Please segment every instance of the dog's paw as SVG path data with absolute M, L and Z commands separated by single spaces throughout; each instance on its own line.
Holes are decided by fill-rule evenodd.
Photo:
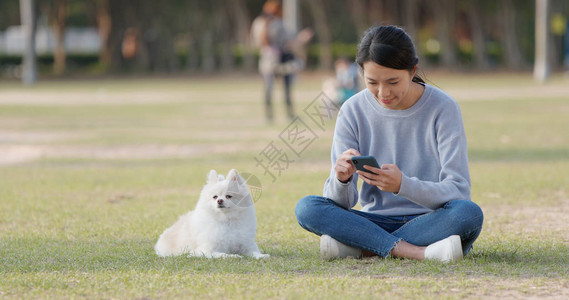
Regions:
M 223 258 L 242 258 L 242 256 L 237 254 L 225 254 L 219 257 Z
M 250 256 L 256 259 L 265 259 L 270 257 L 270 255 L 268 254 L 256 253 L 252 253 Z
M 213 258 L 242 258 L 242 256 L 237 254 L 231 254 L 218 252 L 214 252 L 208 257 Z

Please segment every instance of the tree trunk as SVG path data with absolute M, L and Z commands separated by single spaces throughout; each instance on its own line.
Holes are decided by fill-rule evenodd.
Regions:
M 224 1 L 224 5 L 214 11 L 215 19 L 216 36 L 220 36 L 218 44 L 213 46 L 220 49 L 220 67 L 222 71 L 230 71 L 234 69 L 235 62 L 233 54 L 233 49 L 235 37 L 236 35 L 234 31 L 237 27 L 232 25 L 232 17 L 234 17 L 234 12 L 228 9 L 229 6 Z
M 123 71 L 125 66 L 125 62 L 123 58 L 122 49 L 122 45 L 126 29 L 128 28 L 129 20 L 133 18 L 131 17 L 132 11 L 132 7 L 128 5 L 125 1 L 109 1 L 109 14 L 111 18 L 112 29 L 109 33 L 109 40 L 110 64 L 109 66 L 111 71 L 118 72 Z
M 308 0 L 305 2 L 309 5 L 310 11 L 314 19 L 315 25 L 316 33 L 318 37 L 319 45 L 319 68 L 324 70 L 328 70 L 332 69 L 333 63 L 331 40 L 330 25 L 329 27 L 326 14 L 323 8 L 326 6 L 322 0 Z
M 163 61 L 161 69 L 166 71 L 170 73 L 179 71 L 180 66 L 178 57 L 176 51 L 174 47 L 175 43 L 174 41 L 174 37 L 171 31 L 167 27 L 163 25 L 160 31 L 161 33 L 160 46 L 161 56 Z
M 435 13 L 438 13 L 437 24 L 437 33 L 438 39 L 441 45 L 441 51 L 440 55 L 443 67 L 452 68 L 456 66 L 456 51 L 455 42 L 453 31 L 455 20 L 455 5 L 454 0 L 435 0 L 434 5 Z
M 164 13 L 161 9 L 160 2 L 148 1 L 143 1 L 145 5 L 128 3 L 133 6 L 132 13 L 132 19 L 129 24 L 137 33 L 137 41 L 139 41 L 139 48 L 136 57 L 130 59 L 134 63 L 135 67 L 140 68 L 147 72 L 156 72 L 164 70 L 164 60 L 163 53 L 169 50 L 162 46 L 160 41 L 166 38 L 161 36 L 161 19 Z M 140 5 L 135 10 L 134 5 Z
M 286 28 L 292 32 L 296 34 L 299 30 L 298 26 L 299 26 L 298 0 L 283 0 L 283 21 Z M 324 9 L 323 5 L 320 9 Z
M 385 6 L 386 6 L 384 0 L 377 0 L 373 1 L 370 1 L 368 7 L 368 21 L 369 25 L 376 25 L 384 23 L 386 19 L 384 18 Z
M 110 66 L 111 60 L 111 52 L 110 37 L 112 26 L 111 18 L 109 8 L 109 0 L 98 0 L 97 3 L 97 13 L 96 17 L 97 21 L 99 35 L 101 40 L 101 49 L 99 53 L 99 63 L 106 67 Z
M 20 9 L 22 28 L 24 35 L 24 49 L 22 71 L 22 83 L 29 85 L 34 84 L 37 80 L 37 69 L 35 45 L 36 22 L 35 13 L 35 5 L 34 0 L 20 0 Z
M 191 73 L 199 70 L 201 58 L 200 57 L 201 50 L 200 48 L 203 31 L 202 33 L 201 28 L 202 19 L 205 19 L 204 13 L 199 9 L 198 3 L 192 1 L 188 3 L 186 13 L 187 17 L 186 21 L 187 31 L 189 36 L 188 40 L 187 49 L 187 55 L 186 70 Z
M 215 56 L 213 34 L 213 29 L 207 29 L 202 32 L 201 39 L 201 46 L 202 44 L 201 53 L 202 59 L 201 66 L 201 70 L 207 73 L 212 73 L 215 69 Z
M 218 19 L 227 17 L 219 14 L 220 9 L 225 3 L 221 0 L 209 0 L 207 1 L 190 1 L 188 8 L 188 20 L 189 32 L 195 39 L 195 44 L 198 49 L 200 58 L 199 69 L 205 73 L 211 73 L 215 71 L 217 66 L 217 46 L 222 44 L 218 41 L 223 38 L 217 34 L 220 32 Z M 191 47 L 189 50 L 192 51 Z
M 383 0 L 383 20 L 388 24 L 400 25 L 402 22 L 401 23 L 400 12 L 400 0 Z
M 548 51 L 549 35 L 548 28 L 549 6 L 549 0 L 536 0 L 535 31 L 535 54 L 534 75 L 534 79 L 540 82 L 545 82 L 550 76 L 551 71 L 548 58 Z
M 235 66 L 235 62 L 232 50 L 233 46 L 231 42 L 230 41 L 226 41 L 222 43 L 221 47 L 221 69 L 224 71 L 231 71 L 233 70 Z
M 405 29 L 406 31 L 414 41 L 415 45 L 418 45 L 417 29 L 418 27 L 418 4 L 419 6 L 418 0 L 406 0 L 403 2 L 404 6 L 404 14 L 403 16 Z
M 418 28 L 420 28 L 419 19 L 419 10 L 420 0 L 405 0 L 404 5 L 404 13 L 403 17 L 406 31 L 410 36 L 414 42 L 418 58 L 421 65 L 425 66 L 426 62 L 422 53 L 418 33 Z
M 358 37 L 363 35 L 364 31 L 369 27 L 369 23 L 367 19 L 366 8 L 363 0 L 349 0 L 346 7 L 350 12 L 353 23 L 354 22 L 357 32 Z
M 192 34 L 189 38 L 187 46 L 187 56 L 186 69 L 188 72 L 192 72 L 196 71 L 199 67 L 199 50 L 197 46 L 198 46 L 196 40 L 197 37 Z
M 56 47 L 54 53 L 54 63 L 53 68 L 54 74 L 58 75 L 62 75 L 65 71 L 66 67 L 66 61 L 65 38 L 65 20 L 67 16 L 67 0 L 56 0 L 55 4 L 54 21 L 54 28 L 56 43 Z
M 484 30 L 483 25 L 483 20 L 484 16 L 480 12 L 479 3 L 472 1 L 468 1 L 468 15 L 473 43 L 474 57 L 474 63 L 476 69 L 483 70 L 488 68 L 488 62 L 486 53 L 485 38 Z
M 229 6 L 231 11 L 234 15 L 236 25 L 235 28 L 235 32 L 237 39 L 238 44 L 241 46 L 243 58 L 243 68 L 247 71 L 253 71 L 255 67 L 255 59 L 253 55 L 253 49 L 248 37 L 248 33 L 250 28 L 251 22 L 251 18 L 249 14 L 244 0 L 228 0 L 227 3 Z
M 511 0 L 501 0 L 502 14 L 501 12 L 502 34 L 502 45 L 505 52 L 504 54 L 506 61 L 508 67 L 514 69 L 521 69 L 523 66 L 523 60 L 519 48 L 519 44 L 517 38 L 515 15 L 516 11 L 515 6 L 513 5 Z

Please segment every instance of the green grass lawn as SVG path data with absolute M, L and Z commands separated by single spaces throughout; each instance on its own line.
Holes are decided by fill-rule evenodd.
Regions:
M 280 88 L 275 91 L 276 123 L 269 125 L 264 120 L 259 78 L 227 76 L 206 78 L 85 80 L 44 82 L 27 89 L 14 82 L 0 83 L 0 298 L 91 298 L 163 299 L 196 298 L 376 299 L 381 298 L 569 298 L 569 83 L 560 76 L 543 86 L 532 83 L 530 75 L 487 74 L 477 75 L 433 74 L 428 79 L 456 97 L 461 106 L 469 143 L 472 196 L 485 212 L 484 228 L 472 252 L 461 262 L 448 264 L 391 259 L 338 260 L 327 262 L 319 259 L 318 238 L 298 227 L 294 214 L 295 201 L 308 194 L 320 194 L 330 169 L 329 155 L 334 123 L 329 121 L 322 129 L 308 122 L 302 111 L 320 94 L 321 75 L 309 74 L 299 77 L 295 91 L 296 110 L 318 137 L 298 157 L 286 149 L 280 138 L 287 127 Z M 158 258 L 152 248 L 161 232 L 194 206 L 210 168 L 225 174 L 232 168 L 256 175 L 262 182 L 262 194 L 256 205 L 258 222 L 257 243 L 271 258 L 264 260 L 242 259 Z M 290 155 L 291 162 L 272 180 L 254 161 L 271 142 Z

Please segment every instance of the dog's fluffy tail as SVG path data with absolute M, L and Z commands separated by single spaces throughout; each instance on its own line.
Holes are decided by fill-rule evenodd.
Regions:
M 170 256 L 174 254 L 174 250 L 175 246 L 174 241 L 168 231 L 165 231 L 159 238 L 157 242 L 154 247 L 155 252 L 158 256 L 163 257 Z
M 154 247 L 154 249 L 157 255 L 162 257 L 171 256 L 182 254 L 184 250 L 181 244 L 180 235 L 182 230 L 185 223 L 185 219 L 188 218 L 191 213 L 181 216 L 177 222 L 172 226 L 165 230 L 160 236 L 157 242 Z

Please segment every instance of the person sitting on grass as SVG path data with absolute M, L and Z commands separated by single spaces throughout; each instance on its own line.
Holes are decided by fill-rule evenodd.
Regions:
M 374 26 L 367 30 L 358 47 L 356 61 L 362 73 L 366 88 L 346 101 L 341 108 L 337 118 L 331 153 L 332 169 L 324 187 L 323 196 L 306 196 L 298 202 L 295 211 L 299 226 L 320 236 L 320 251 L 323 259 L 372 256 L 438 260 L 446 262 L 460 259 L 470 251 L 482 228 L 483 214 L 479 206 L 471 200 L 466 137 L 460 109 L 456 101 L 439 89 L 425 83 L 417 74 L 418 58 L 413 44 L 407 33 L 397 26 Z M 364 166 L 372 173 L 356 170 L 350 159 L 362 155 L 374 156 L 381 167 Z M 357 188 L 358 177 L 364 180 L 359 195 Z M 359 199 L 362 210 L 353 210 Z

